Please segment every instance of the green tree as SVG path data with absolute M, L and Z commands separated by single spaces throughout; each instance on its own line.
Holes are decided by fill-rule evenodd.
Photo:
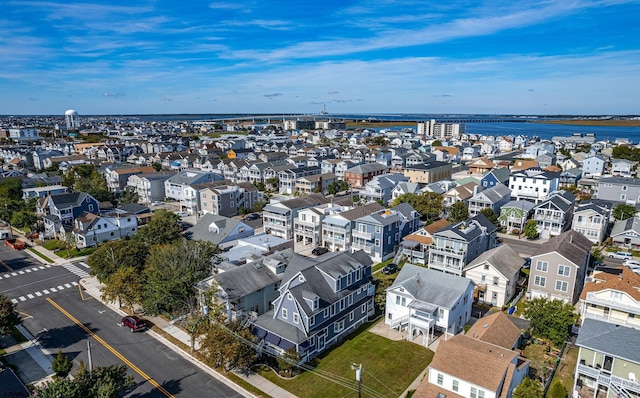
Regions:
M 205 278 L 211 275 L 212 269 L 212 257 L 219 252 L 218 247 L 209 242 L 199 241 L 183 241 L 177 244 L 156 246 L 151 252 L 145 264 L 146 288 L 143 303 L 145 310 L 150 314 L 166 313 L 177 315 L 182 311 L 189 298 L 196 295 L 195 284 Z
M 119 268 L 134 268 L 139 274 L 143 271 L 145 261 L 149 253 L 149 247 L 142 241 L 130 239 L 122 239 L 114 241 L 107 242 L 102 245 L 89 257 L 88 261 L 91 271 L 91 275 L 96 276 L 99 281 L 103 283 Z
M 434 140 L 431 145 L 432 147 L 441 146 L 442 146 L 442 141 L 440 140 Z
M 256 201 L 251 209 L 252 212 L 261 212 L 264 208 L 266 205 L 266 201 L 264 200 L 259 200 L 257 201 Z
M 73 380 L 69 379 L 60 379 L 52 382 L 48 382 L 41 386 L 35 388 L 34 395 L 40 398 L 116 398 L 121 396 L 129 389 L 136 386 L 132 376 L 127 375 L 127 367 L 123 365 L 115 365 L 104 367 L 97 367 L 93 369 L 91 373 L 87 370 L 85 366 L 81 363 Z
M 554 380 L 551 384 L 549 389 L 547 393 L 547 398 L 567 398 L 568 396 L 567 390 L 560 380 Z
M 12 328 L 22 323 L 22 321 L 14 303 L 7 297 L 0 294 L 0 335 L 6 335 L 10 333 Z
M 152 165 L 153 168 L 158 172 L 162 170 L 162 164 L 158 162 L 154 162 Z
M 78 192 L 84 192 L 89 194 L 99 201 L 109 201 L 113 200 L 113 195 L 108 189 L 105 177 L 98 172 L 95 166 L 91 165 L 77 165 L 68 170 L 66 174 L 63 177 L 63 185 L 67 186 Z
M 236 368 L 245 369 L 255 360 L 255 350 L 253 347 L 255 343 L 255 338 L 248 328 L 239 321 L 233 321 L 226 324 L 219 322 L 211 323 L 209 328 L 205 334 L 201 344 L 201 349 L 207 363 L 213 367 L 225 370 L 225 371 Z
M 568 338 L 571 326 L 574 325 L 578 317 L 573 306 L 561 300 L 550 300 L 540 297 L 525 302 L 523 316 L 530 321 L 534 336 L 549 339 L 554 345 L 559 346 Z
M 283 353 L 283 354 L 277 357 L 277 361 L 278 367 L 281 371 L 288 373 L 297 368 L 297 365 L 300 360 L 300 356 L 294 346 Z
M 409 203 L 417 212 L 421 214 L 421 218 L 427 225 L 439 218 L 440 218 L 444 209 L 443 196 L 433 192 L 427 192 L 423 194 L 413 194 L 409 193 L 401 195 L 393 201 L 393 205 L 396 206 L 401 203 Z
M 498 218 L 498 214 L 497 214 L 490 208 L 485 208 L 480 211 L 481 215 L 482 214 L 491 222 L 497 227 L 500 227 L 500 222 Z
M 145 286 L 144 276 L 138 268 L 130 266 L 120 266 L 116 271 L 106 278 L 102 292 L 102 298 L 104 301 L 111 302 L 118 300 L 119 306 L 123 305 L 133 311 L 134 305 L 142 302 L 143 298 L 143 293 Z
M 529 239 L 535 239 L 538 235 L 537 224 L 538 223 L 534 220 L 531 219 L 526 221 L 525 227 L 523 232 L 525 236 Z
M 0 180 L 0 198 L 7 200 L 20 201 L 22 200 L 22 180 L 17 177 L 8 177 Z
M 11 217 L 11 224 L 16 227 L 20 228 L 25 227 L 31 227 L 35 225 L 37 221 L 37 217 L 33 211 L 20 210 L 13 213 Z
M 448 219 L 453 223 L 457 223 L 466 220 L 468 217 L 468 207 L 462 202 L 455 202 L 449 209 L 449 215 Z
M 513 390 L 513 398 L 543 398 L 543 390 L 541 384 L 536 381 L 527 377 Z
M 330 194 L 334 195 L 339 192 L 343 191 L 347 191 L 349 189 L 349 185 L 347 181 L 343 180 L 337 180 L 339 181 L 335 181 L 327 186 L 327 192 Z
M 63 354 L 61 350 L 59 350 L 54 360 L 52 361 L 51 366 L 52 370 L 54 371 L 57 378 L 66 378 L 71 370 L 73 365 L 69 358 L 66 354 Z
M 278 190 L 279 188 L 279 179 L 278 177 L 274 177 L 266 180 L 266 184 L 268 188 L 269 187 L 270 190 Z
M 617 220 L 625 220 L 629 218 L 634 217 L 637 212 L 636 207 L 628 204 L 620 203 L 614 207 L 612 215 Z
M 180 217 L 174 213 L 163 209 L 158 209 L 153 214 L 148 224 L 139 229 L 138 233 L 134 236 L 134 240 L 137 240 L 143 242 L 149 246 L 167 244 L 175 242 L 182 239 L 182 228 L 179 223 Z
M 127 187 L 120 195 L 119 200 L 120 205 L 132 203 L 137 203 L 139 199 L 138 193 L 133 189 L 131 187 Z

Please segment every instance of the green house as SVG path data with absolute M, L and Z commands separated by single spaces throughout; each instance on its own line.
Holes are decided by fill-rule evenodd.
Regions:
M 506 230 L 506 233 L 521 233 L 527 220 L 529 217 L 535 205 L 535 203 L 524 200 L 513 200 L 508 202 L 501 207 L 500 214 L 498 218 L 501 228 Z

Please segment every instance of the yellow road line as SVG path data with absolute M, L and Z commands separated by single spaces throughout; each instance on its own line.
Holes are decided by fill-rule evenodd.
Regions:
M 98 336 L 63 308 L 52 300 L 51 298 L 46 298 L 46 300 L 74 323 L 80 327 L 88 334 L 92 337 L 126 364 L 130 368 L 140 375 L 144 380 L 148 382 L 166 396 L 170 398 L 176 398 L 162 386 L 132 363 L 116 350 Z
M 83 301 L 90 300 L 88 299 L 94 298 L 91 296 L 87 298 L 84 297 L 83 290 L 82 286 L 79 284 L 77 285 L 80 293 L 81 299 Z
M 28 319 L 33 318 L 33 316 L 27 313 L 20 311 L 17 312 L 25 317 L 22 319 Z

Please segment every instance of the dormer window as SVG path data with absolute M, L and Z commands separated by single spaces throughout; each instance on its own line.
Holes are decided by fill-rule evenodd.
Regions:
M 299 275 L 299 281 L 302 282 L 300 283 L 305 282 L 305 278 L 301 275 Z
M 317 296 L 314 298 L 313 309 L 316 310 L 317 310 L 319 306 L 319 299 Z

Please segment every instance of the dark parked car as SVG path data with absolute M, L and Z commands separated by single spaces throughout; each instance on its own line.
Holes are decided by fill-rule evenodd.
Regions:
M 317 247 L 312 250 L 312 254 L 318 256 L 327 253 L 329 250 L 325 247 Z
M 121 326 L 128 327 L 132 333 L 133 332 L 144 330 L 146 326 L 145 322 L 140 318 L 136 316 L 124 316 L 118 324 L 118 326 Z
M 398 265 L 394 263 L 387 264 L 389 265 L 384 266 L 381 272 L 386 275 L 389 275 L 394 273 L 398 271 Z
M 245 220 L 255 220 L 260 219 L 260 215 L 256 213 L 254 213 L 247 215 L 245 218 Z

